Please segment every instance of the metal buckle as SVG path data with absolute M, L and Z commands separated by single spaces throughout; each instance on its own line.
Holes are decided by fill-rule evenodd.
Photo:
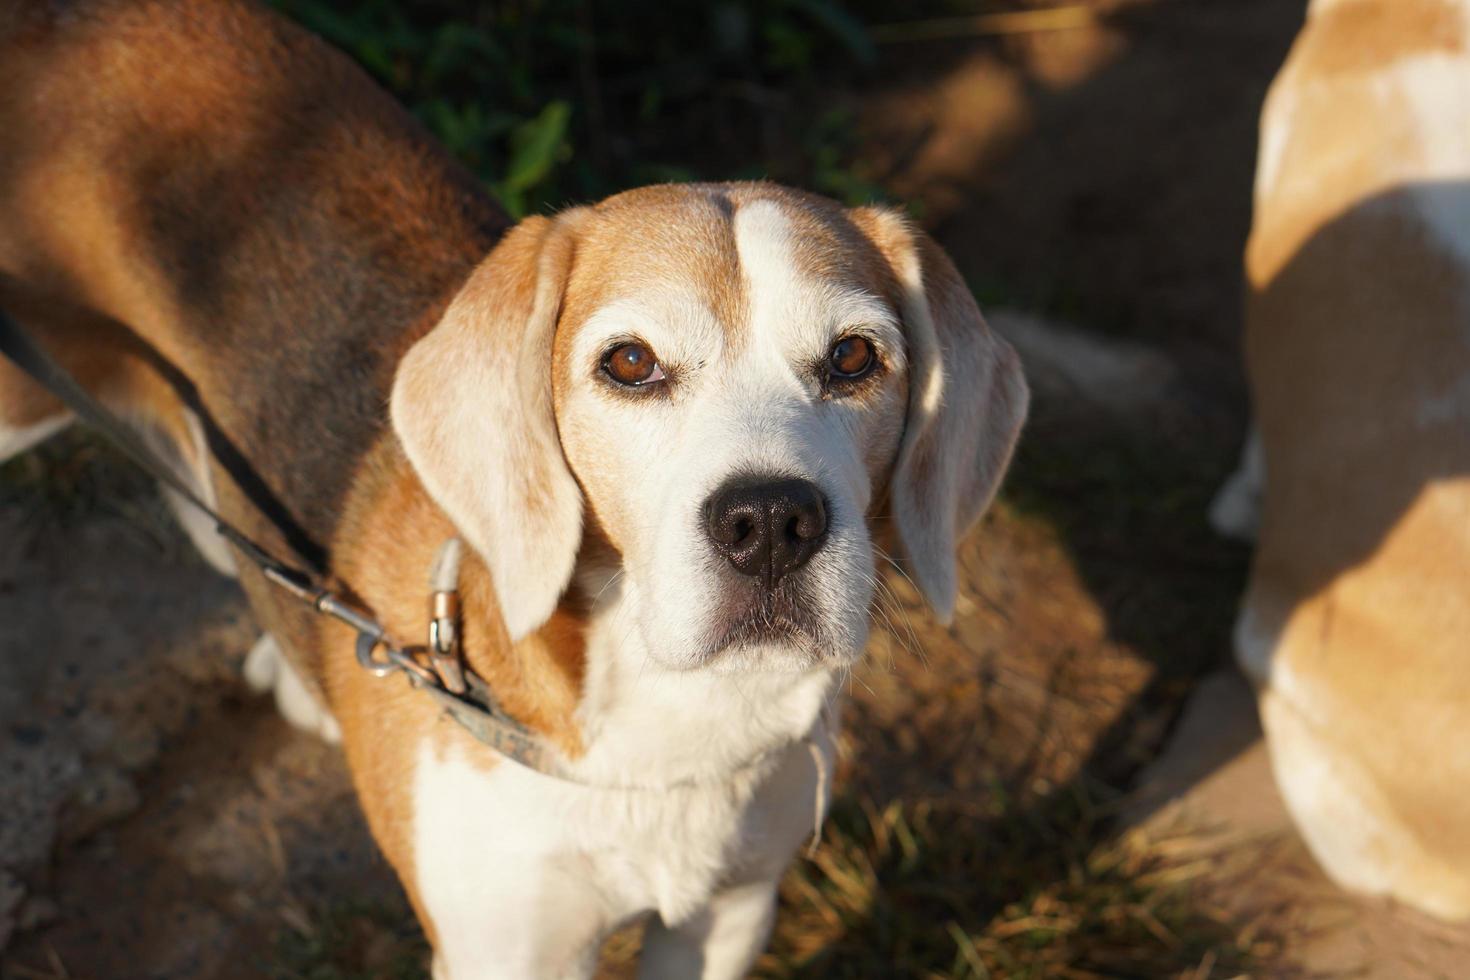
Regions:
M 435 591 L 432 596 L 428 646 L 434 667 L 445 688 L 453 694 L 460 695 L 466 693 L 467 687 L 458 648 L 459 641 L 457 625 L 459 611 L 457 591 Z

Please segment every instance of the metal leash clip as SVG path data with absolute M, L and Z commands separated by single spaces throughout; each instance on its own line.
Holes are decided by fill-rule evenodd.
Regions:
M 351 609 L 333 608 L 332 602 L 319 596 L 314 604 L 321 610 L 356 626 L 359 632 L 356 648 L 357 663 L 376 676 L 383 677 L 399 672 L 406 673 L 413 684 L 443 690 L 457 696 L 466 695 L 468 687 L 460 654 L 458 623 L 459 616 L 458 581 L 463 547 L 457 538 L 451 538 L 440 549 L 431 572 L 431 594 L 427 648 L 400 648 L 393 645 L 379 625 L 365 618 L 354 621 Z M 417 657 L 426 652 L 431 664 L 426 667 Z
M 398 672 L 404 672 L 415 686 L 426 685 L 437 688 L 442 686 L 438 674 L 416 661 L 413 648 L 399 648 L 392 645 L 383 633 L 364 630 L 359 632 L 356 648 L 356 659 L 361 666 L 377 677 L 385 677 Z M 376 654 L 380 646 L 383 651 L 383 659 L 379 659 Z

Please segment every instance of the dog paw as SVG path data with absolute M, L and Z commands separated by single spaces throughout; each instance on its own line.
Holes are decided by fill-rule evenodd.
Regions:
M 341 731 L 335 719 L 310 691 L 287 659 L 283 656 L 277 643 L 269 634 L 263 634 L 246 657 L 243 671 L 246 682 L 253 690 L 262 693 L 273 691 L 277 708 L 285 719 L 295 727 L 335 744 L 341 742 Z

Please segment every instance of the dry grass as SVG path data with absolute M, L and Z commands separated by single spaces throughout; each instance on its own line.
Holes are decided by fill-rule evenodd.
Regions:
M 1182 835 L 1156 841 L 1137 831 L 1100 838 L 1090 810 L 1075 800 L 999 816 L 959 804 L 893 802 L 884 807 L 848 796 L 838 800 L 815 859 L 799 861 L 783 881 L 781 914 L 771 948 L 759 961 L 754 976 L 769 979 L 899 977 L 948 978 L 1222 978 L 1266 972 L 1283 977 L 1284 926 L 1272 926 L 1278 917 L 1215 904 L 1211 895 L 1240 890 L 1270 857 L 1263 847 L 1235 848 L 1224 858 L 1209 841 Z M 344 903 L 282 930 L 271 975 L 282 980 L 341 980 L 425 977 L 426 943 L 398 910 Z M 603 977 L 630 976 L 638 947 L 638 929 L 616 934 L 603 952 Z
M 759 975 L 770 978 L 825 977 L 1224 977 L 1250 971 L 1278 957 L 1279 940 L 1258 930 L 1245 934 L 1231 914 L 1196 900 L 1195 880 L 1212 870 L 1210 862 L 1174 857 L 1176 852 L 1136 834 L 1098 839 L 1084 800 L 1068 799 L 996 817 L 959 804 L 893 802 L 880 810 L 869 800 L 844 802 L 833 816 L 817 859 L 793 869 L 783 887 L 784 911 L 773 948 L 761 961 Z

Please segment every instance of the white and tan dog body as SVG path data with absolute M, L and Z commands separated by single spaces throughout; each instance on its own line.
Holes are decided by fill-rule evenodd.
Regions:
M 1277 783 L 1308 844 L 1329 874 L 1347 888 L 1395 898 L 1446 918 L 1470 917 L 1470 614 L 1470 0 L 1313 0 L 1306 25 L 1269 95 L 1263 118 L 1254 225 L 1246 257 L 1249 282 L 1246 346 L 1256 425 L 1247 453 L 1264 484 L 1258 550 L 1236 633 L 1237 657 L 1257 684 Z M 1216 514 L 1242 515 L 1242 479 Z

